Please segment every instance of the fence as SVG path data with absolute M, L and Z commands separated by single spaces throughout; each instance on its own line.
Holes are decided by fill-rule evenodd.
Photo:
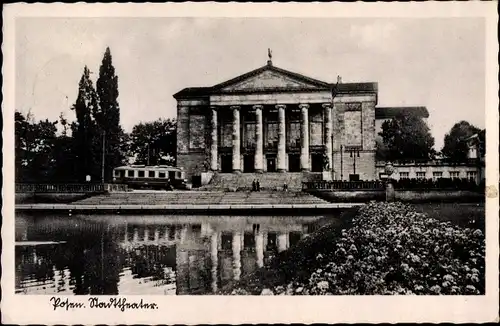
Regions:
M 114 184 L 15 184 L 15 192 L 18 193 L 101 193 L 107 191 L 127 191 L 128 187 L 126 185 Z
M 342 181 L 322 181 L 302 182 L 302 190 L 333 190 L 331 191 L 340 190 L 385 190 L 385 185 L 383 181 Z

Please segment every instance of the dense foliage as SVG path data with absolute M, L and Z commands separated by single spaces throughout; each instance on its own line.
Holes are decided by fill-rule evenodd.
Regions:
M 444 146 L 442 150 L 442 154 L 451 161 L 456 162 L 463 162 L 467 161 L 468 157 L 468 150 L 469 148 L 466 139 L 474 134 L 479 133 L 483 137 L 480 141 L 480 154 L 484 155 L 484 133 L 480 133 L 480 129 L 472 125 L 466 121 L 460 121 L 454 125 L 451 129 L 445 136 L 444 142 Z
M 15 112 L 15 148 L 16 182 L 32 183 L 57 182 L 67 183 L 76 182 L 85 182 L 87 175 L 91 176 L 91 182 L 102 182 L 103 152 L 105 177 L 103 181 L 110 181 L 112 169 L 125 163 L 125 154 L 128 150 L 127 136 L 120 126 L 120 117 L 118 101 L 118 81 L 112 62 L 110 50 L 107 48 L 102 61 L 96 89 L 91 78 L 91 71 L 85 66 L 78 87 L 77 99 L 71 109 L 75 114 L 75 120 L 71 123 L 61 114 L 58 121 L 36 121 L 30 112 L 26 116 L 19 112 Z M 56 129 L 59 122 L 63 131 L 59 135 Z
M 485 240 L 483 231 L 477 229 L 465 228 L 446 222 L 436 220 L 416 211 L 412 206 L 399 203 L 370 203 L 361 208 L 348 226 L 337 233 L 334 226 L 325 226 L 302 241 L 287 253 L 274 259 L 268 266 L 224 291 L 233 294 L 280 294 L 299 295 L 352 294 L 356 295 L 397 294 L 468 294 L 485 294 Z
M 377 158 L 392 161 L 417 160 L 423 160 L 432 159 L 435 154 L 434 147 L 434 139 L 431 134 L 428 126 L 422 118 L 410 114 L 396 117 L 386 121 L 382 125 L 382 132 L 378 133 L 382 137 L 383 145 L 379 142 L 377 150 Z
M 57 121 L 53 122 L 48 120 L 40 121 L 35 121 L 33 116 L 29 112 L 26 116 L 19 112 L 15 112 L 15 160 L 16 182 L 20 181 L 39 180 L 48 180 L 53 177 L 54 172 L 51 168 L 54 164 L 54 157 L 52 149 L 56 142 Z
M 176 147 L 176 121 L 168 119 L 159 119 L 152 122 L 140 123 L 134 126 L 131 134 L 130 135 L 130 154 L 134 156 L 136 164 L 142 164 L 155 165 L 162 164 L 175 165 Z

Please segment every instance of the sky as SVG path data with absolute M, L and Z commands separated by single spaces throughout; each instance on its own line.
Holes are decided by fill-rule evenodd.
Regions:
M 176 102 L 172 95 L 186 87 L 211 86 L 265 65 L 267 60 L 267 49 L 271 47 L 275 66 L 328 82 L 335 82 L 339 74 L 344 82 L 378 82 L 379 91 L 378 106 L 426 106 L 430 115 L 428 122 L 438 150 L 442 148 L 445 134 L 457 121 L 466 120 L 480 128 L 485 128 L 485 26 L 483 18 L 213 18 L 17 18 L 15 39 L 16 109 L 26 113 L 30 109 L 36 118 L 56 120 L 61 112 L 71 121 L 76 118 L 70 108 L 77 98 L 78 86 L 85 64 L 92 70 L 95 82 L 105 49 L 109 45 L 118 77 L 121 124 L 128 133 L 136 123 L 176 117 Z

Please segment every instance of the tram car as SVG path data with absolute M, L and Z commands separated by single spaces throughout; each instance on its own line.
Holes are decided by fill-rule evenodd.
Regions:
M 185 172 L 180 168 L 164 165 L 156 166 L 134 165 L 129 166 L 123 166 L 115 168 L 113 172 L 113 182 L 119 184 L 126 184 L 129 188 L 136 189 L 162 189 L 166 190 L 181 189 L 188 189 L 187 181 L 185 178 Z

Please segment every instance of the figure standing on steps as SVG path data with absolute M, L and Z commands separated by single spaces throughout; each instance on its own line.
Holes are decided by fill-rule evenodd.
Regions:
M 283 191 L 287 192 L 286 191 L 288 190 L 288 186 L 286 182 L 285 182 L 283 186 Z
M 256 187 L 257 191 L 260 191 L 260 183 L 258 179 L 256 182 Z
M 252 183 L 252 191 L 256 191 L 257 189 L 256 182 L 255 178 Z

